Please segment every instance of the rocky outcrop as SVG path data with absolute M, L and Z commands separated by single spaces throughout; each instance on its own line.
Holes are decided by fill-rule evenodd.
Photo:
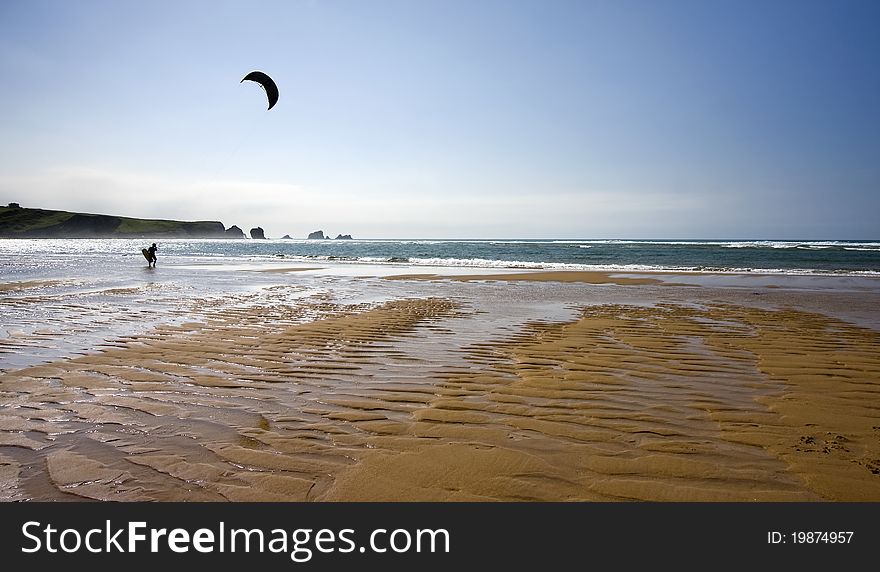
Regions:
M 344 234 L 346 235 L 340 234 L 339 233 L 335 239 L 338 240 L 352 240 L 352 236 L 349 234 Z
M 317 230 L 319 231 L 312 232 L 308 235 L 308 239 L 324 240 L 327 239 L 324 234 L 322 230 Z
M 292 240 L 292 237 L 289 237 L 291 236 L 287 234 L 282 237 L 282 240 Z
M 242 239 L 246 237 L 242 229 L 235 225 L 234 225 L 229 228 L 225 230 L 225 238 L 236 239 Z
M 250 235 L 252 239 L 265 239 L 264 230 L 260 227 L 255 227 L 250 230 Z

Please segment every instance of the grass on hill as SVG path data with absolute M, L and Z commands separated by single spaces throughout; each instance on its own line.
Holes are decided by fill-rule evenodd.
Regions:
M 0 207 L 0 223 L 6 233 L 16 233 L 41 229 L 60 224 L 74 216 L 74 213 L 62 211 L 53 211 L 38 209 Z

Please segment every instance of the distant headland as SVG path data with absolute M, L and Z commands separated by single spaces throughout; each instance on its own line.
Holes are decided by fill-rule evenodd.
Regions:
M 158 219 L 146 219 L 118 216 L 21 207 L 17 202 L 0 207 L 0 238 L 222 238 L 245 239 L 246 235 L 240 227 L 233 225 L 227 228 L 220 221 L 182 221 Z M 252 239 L 265 239 L 263 228 L 255 227 L 249 232 Z M 350 238 L 350 235 L 341 235 L 336 238 Z
M 189 222 L 155 219 L 144 219 L 100 214 L 80 213 L 45 209 L 25 208 L 14 202 L 5 207 L 0 207 L 0 237 L 7 238 L 237 238 L 244 238 L 244 234 L 236 227 L 231 227 L 229 234 L 223 223 L 216 221 L 201 221 Z

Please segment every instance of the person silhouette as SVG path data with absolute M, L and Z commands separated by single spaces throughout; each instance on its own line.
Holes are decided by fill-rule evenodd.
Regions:
M 148 260 L 148 266 L 152 265 L 154 268 L 156 265 L 157 258 L 156 256 L 157 246 L 154 242 L 147 250 L 150 255 L 150 260 Z

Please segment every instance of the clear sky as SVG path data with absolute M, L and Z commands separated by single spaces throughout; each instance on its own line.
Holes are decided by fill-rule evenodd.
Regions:
M 0 15 L 0 205 L 14 201 L 26 206 L 143 217 L 222 221 L 245 229 L 261 225 L 269 237 L 302 236 L 315 229 L 361 237 L 880 239 L 880 2 L 783 0 L 605 1 L 424 0 L 146 1 L 91 1 L 1 0 Z M 252 69 L 267 72 L 279 84 L 280 100 L 269 112 L 260 86 L 238 81 Z

